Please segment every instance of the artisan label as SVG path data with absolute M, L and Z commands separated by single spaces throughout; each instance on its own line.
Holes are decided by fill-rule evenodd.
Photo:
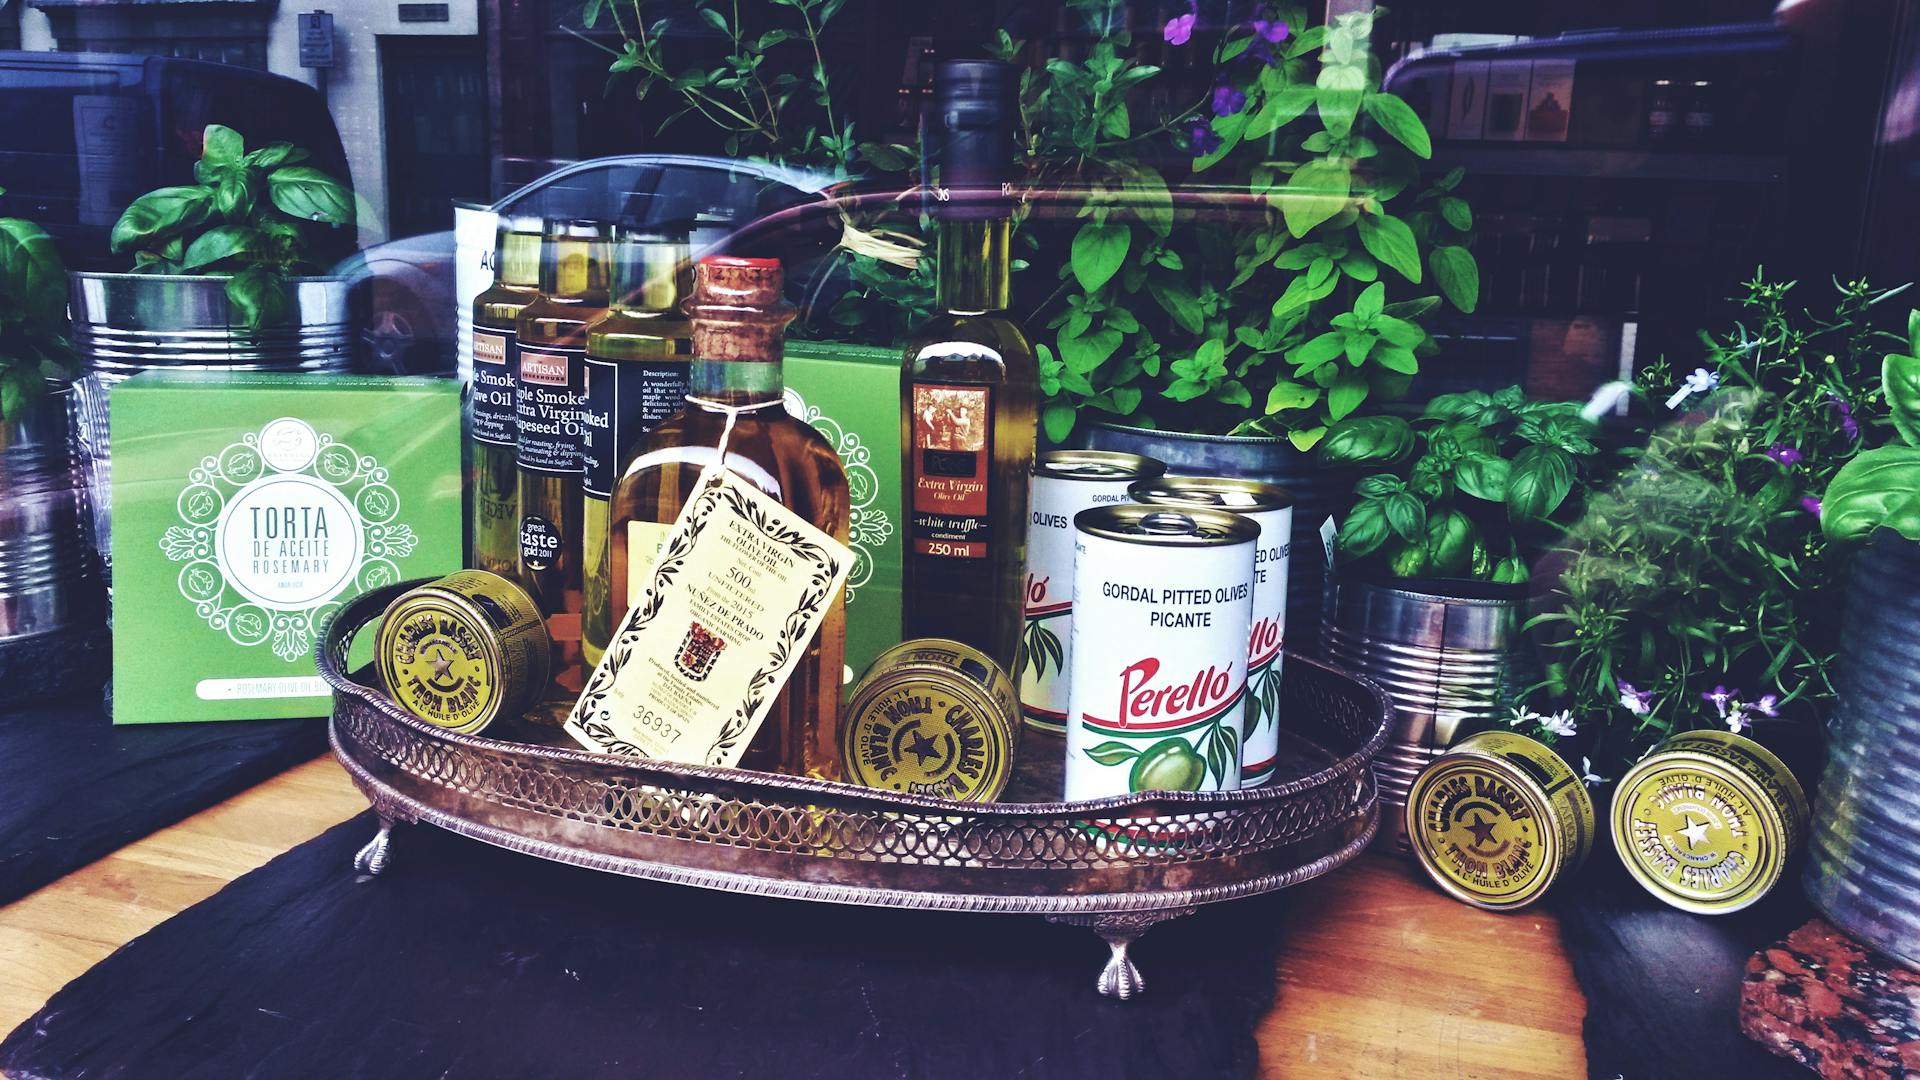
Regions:
M 991 539 L 990 488 L 992 421 L 992 390 L 988 386 L 917 383 L 912 387 L 913 483 L 912 527 L 913 549 L 917 554 L 959 558 L 987 558 Z
M 577 475 L 583 470 L 581 412 L 585 402 L 583 373 L 584 349 L 522 346 L 518 350 L 518 374 L 516 383 L 517 459 L 521 468 L 550 474 Z
M 516 400 L 514 373 L 517 356 L 514 332 L 477 328 L 472 333 L 474 363 L 472 381 L 472 434 L 475 441 L 490 445 L 510 447 L 516 443 Z
M 834 602 L 854 561 L 851 549 L 728 471 L 706 477 L 675 523 L 644 592 L 625 617 L 566 723 L 567 730 L 590 749 L 730 768 L 739 761 Z

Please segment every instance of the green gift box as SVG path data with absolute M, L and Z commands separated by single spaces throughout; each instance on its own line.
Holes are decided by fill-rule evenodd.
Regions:
M 361 592 L 407 579 L 448 574 L 461 564 L 460 389 L 452 380 L 338 375 L 154 371 L 136 376 L 114 388 L 110 398 L 114 604 L 114 719 L 115 724 L 318 716 L 332 712 L 330 696 L 315 671 L 314 649 L 325 620 Z
M 880 652 L 900 642 L 902 552 L 900 414 L 900 352 L 845 344 L 789 340 L 784 357 L 788 410 L 817 428 L 839 452 L 847 477 L 851 508 L 849 537 L 857 559 L 848 579 L 846 662 L 857 678 Z

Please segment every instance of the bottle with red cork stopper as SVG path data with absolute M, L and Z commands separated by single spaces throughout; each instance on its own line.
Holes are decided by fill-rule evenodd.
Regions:
M 633 448 L 617 476 L 612 496 L 608 543 L 612 610 L 622 617 L 641 594 L 658 549 L 704 472 L 724 455 L 725 468 L 842 542 L 848 540 L 850 504 L 846 479 L 838 454 L 819 432 L 784 409 L 783 346 L 785 329 L 795 310 L 782 299 L 783 275 L 779 260 L 710 255 L 697 264 L 693 295 L 682 307 L 692 321 L 692 352 L 686 408 L 662 423 Z M 841 593 L 738 765 L 744 768 L 829 779 L 840 779 L 839 719 L 845 643 L 844 597 Z

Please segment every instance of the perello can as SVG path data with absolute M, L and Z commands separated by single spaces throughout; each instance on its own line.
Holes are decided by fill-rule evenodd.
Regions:
M 1242 786 L 1257 786 L 1274 778 L 1278 753 L 1279 708 L 1285 626 L 1293 501 L 1286 489 L 1262 482 L 1224 477 L 1169 477 L 1138 482 L 1129 490 L 1133 500 L 1151 506 L 1190 508 L 1198 507 L 1228 510 L 1254 521 L 1260 527 L 1255 556 L 1253 619 L 1249 637 L 1248 689 L 1241 734 Z
M 1547 746 L 1517 733 L 1487 730 L 1460 741 L 1429 765 L 1413 783 L 1405 809 L 1406 828 L 1414 854 L 1428 875 L 1446 892 L 1469 905 L 1492 911 L 1513 911 L 1541 898 L 1561 876 L 1576 872 L 1590 853 L 1595 829 L 1594 807 L 1584 785 L 1572 769 Z
M 997 799 L 1010 778 L 1020 731 L 1018 704 L 1010 677 L 984 653 L 960 642 L 928 638 L 908 641 L 884 651 L 867 669 L 851 696 L 841 731 L 844 773 L 849 782 L 902 793 L 981 802 Z
M 398 705 L 428 723 L 462 733 L 478 733 L 503 716 L 517 716 L 535 705 L 548 680 L 551 647 L 541 613 L 529 595 L 514 582 L 484 570 L 460 571 L 406 592 L 387 607 L 377 639 L 375 662 L 382 683 Z
M 1066 737 L 1065 798 L 1078 801 L 1146 790 L 1232 790 L 1240 787 L 1239 720 L 1246 680 L 1246 641 L 1252 616 L 1253 550 L 1260 529 L 1250 520 L 1216 509 L 1172 510 L 1129 504 L 1092 508 L 1077 514 L 1069 705 Z
M 1775 886 L 1806 833 L 1810 810 L 1803 789 L 1785 763 L 1758 743 L 1727 731 L 1701 730 L 1682 733 L 1664 740 L 1620 779 L 1612 805 L 1613 845 L 1631 875 L 1653 895 L 1672 906 L 1695 913 L 1718 914 L 1741 910 L 1765 896 Z
M 1072 520 L 1081 510 L 1130 502 L 1128 488 L 1133 482 L 1162 476 L 1166 465 L 1152 458 L 1120 452 L 1089 450 L 1057 450 L 1039 456 L 1032 481 L 1027 546 L 1025 614 L 1018 696 L 1026 726 L 1053 735 L 1064 734 L 1068 701 L 1075 532 Z

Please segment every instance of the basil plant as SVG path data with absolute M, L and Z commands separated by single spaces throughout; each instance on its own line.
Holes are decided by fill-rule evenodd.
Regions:
M 252 334 L 288 319 L 285 283 L 289 276 L 320 271 L 309 250 L 316 227 L 350 227 L 355 219 L 351 188 L 323 171 L 304 164 L 309 152 L 284 141 L 248 151 L 241 133 L 217 124 L 204 129 L 202 158 L 195 165 L 196 184 L 161 188 L 141 196 L 128 206 L 111 231 L 110 244 L 115 253 L 133 252 L 135 274 L 227 274 L 226 296 Z
M 1881 528 L 1890 528 L 1909 540 L 1920 541 L 1920 309 L 1909 314 L 1907 352 L 1885 355 L 1882 368 L 1882 391 L 1896 435 L 1894 442 L 1858 454 L 1835 474 L 1820 505 L 1822 527 L 1829 540 L 1847 542 L 1863 540 Z
M 66 336 L 67 276 L 53 239 L 37 224 L 20 218 L 0 218 L 0 422 L 20 418 L 45 389 L 48 382 L 72 377 L 74 364 Z
M 1337 551 L 1344 566 L 1399 577 L 1444 577 L 1516 583 L 1528 580 L 1530 556 L 1558 538 L 1565 513 L 1578 505 L 1600 450 L 1578 403 L 1530 401 L 1516 385 L 1491 394 L 1473 391 L 1435 397 L 1416 420 L 1384 415 L 1351 418 L 1334 425 L 1318 448 L 1319 461 L 1334 468 L 1376 468 L 1355 485 L 1357 501 L 1338 530 Z

